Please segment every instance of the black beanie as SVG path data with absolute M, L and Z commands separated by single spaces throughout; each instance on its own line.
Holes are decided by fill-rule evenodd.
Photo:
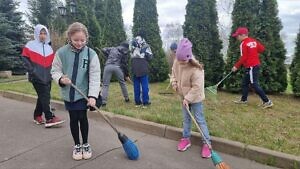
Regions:
M 123 48 L 129 49 L 129 43 L 126 41 L 124 41 L 120 43 L 120 46 L 125 47 Z

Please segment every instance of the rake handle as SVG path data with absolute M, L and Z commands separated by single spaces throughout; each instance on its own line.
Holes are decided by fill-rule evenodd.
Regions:
M 218 86 L 226 79 L 226 78 L 232 74 L 232 71 L 229 73 L 222 79 L 215 85 Z
M 202 137 L 206 143 L 209 147 L 211 149 L 212 149 L 211 145 L 208 143 L 206 139 L 202 130 L 194 117 L 189 109 L 189 106 L 185 106 L 186 109 L 193 122 L 194 122 Z
M 164 90 L 168 90 L 169 89 L 171 85 L 171 81 L 170 81 L 166 89 Z M 169 79 L 171 79 L 171 74 L 168 74 Z
M 99 112 L 102 117 L 111 127 L 118 135 L 120 133 L 117 129 L 112 123 L 100 110 L 97 106 L 91 106 L 98 112 Z M 75 85 L 72 83 L 71 82 L 71 87 L 72 87 L 81 95 L 82 95 L 87 102 L 89 101 L 88 97 Z

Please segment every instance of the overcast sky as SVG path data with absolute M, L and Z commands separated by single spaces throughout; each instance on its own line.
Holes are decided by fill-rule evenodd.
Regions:
M 277 0 L 279 9 L 279 16 L 282 22 L 283 28 L 281 34 L 288 52 L 287 55 L 293 55 L 295 43 L 296 36 L 299 30 L 300 22 L 300 0 Z M 187 0 L 157 0 L 157 7 L 159 18 L 159 24 L 161 28 L 168 23 L 175 23 L 177 22 L 183 24 L 185 15 L 185 7 L 187 3 Z M 219 20 L 220 24 L 226 27 L 230 27 L 230 7 L 227 3 L 233 0 L 218 0 L 218 10 Z M 123 19 L 125 25 L 132 25 L 133 16 L 134 0 L 121 0 L 123 13 Z M 27 0 L 17 0 L 21 2 L 20 7 L 21 12 L 27 10 Z

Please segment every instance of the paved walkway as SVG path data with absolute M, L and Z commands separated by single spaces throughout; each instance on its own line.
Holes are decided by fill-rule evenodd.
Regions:
M 139 161 L 131 161 L 126 158 L 120 143 L 112 129 L 105 122 L 90 119 L 90 128 L 89 141 L 93 149 L 93 160 L 74 161 L 71 157 L 73 141 L 69 129 L 67 112 L 57 110 L 56 115 L 64 118 L 68 121 L 59 128 L 55 128 L 45 129 L 44 126 L 35 125 L 32 121 L 33 104 L 21 102 L 0 97 L 0 169 L 94 169 L 215 169 L 210 159 L 202 159 L 200 156 L 200 147 L 193 146 L 185 152 L 180 152 L 176 151 L 177 142 L 163 138 L 124 128 L 119 129 L 133 140 L 137 140 L 137 144 L 141 155 Z M 230 165 L 232 169 L 275 169 L 275 168 L 256 163 L 256 162 L 220 153 L 224 160 Z

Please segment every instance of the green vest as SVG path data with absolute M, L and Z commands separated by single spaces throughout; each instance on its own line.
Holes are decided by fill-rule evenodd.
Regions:
M 68 76 L 68 77 L 87 97 L 88 91 L 88 47 L 86 47 L 78 53 L 73 51 L 70 45 L 65 45 L 58 50 L 57 53 L 62 63 L 62 72 L 63 74 Z M 70 102 L 73 102 L 83 98 L 76 90 L 74 92 L 74 89 L 70 89 L 70 86 L 65 86 L 61 88 L 61 93 L 63 100 Z M 89 49 L 90 61 L 93 57 L 97 56 L 96 52 L 90 48 Z

